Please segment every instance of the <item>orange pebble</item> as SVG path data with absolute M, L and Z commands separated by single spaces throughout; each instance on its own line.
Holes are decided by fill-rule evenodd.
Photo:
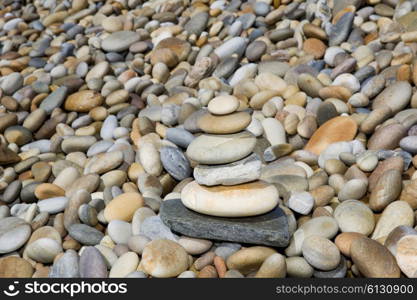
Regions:
M 214 259 L 214 265 L 220 278 L 224 278 L 227 271 L 227 268 L 225 262 L 223 258 L 219 256 L 216 256 Z

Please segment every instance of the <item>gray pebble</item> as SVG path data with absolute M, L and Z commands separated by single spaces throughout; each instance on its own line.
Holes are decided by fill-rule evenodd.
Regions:
M 99 244 L 104 235 L 103 233 L 94 228 L 84 224 L 74 224 L 69 227 L 69 234 L 71 237 L 79 242 L 84 245 L 89 245 L 93 246 Z
M 180 181 L 188 177 L 190 177 L 192 170 L 189 162 L 182 151 L 173 147 L 168 146 L 164 147 L 161 147 L 160 152 L 160 156 L 162 164 L 164 168 L 171 176 Z
M 80 274 L 82 278 L 104 278 L 108 277 L 107 266 L 104 258 L 98 249 L 94 247 L 88 246 L 90 247 L 85 247 L 81 255 L 79 263 Z
M 55 261 L 53 265 L 49 274 L 49 278 L 76 278 L 80 277 L 79 266 L 79 258 L 78 253 L 71 249 L 65 252 L 59 259 Z

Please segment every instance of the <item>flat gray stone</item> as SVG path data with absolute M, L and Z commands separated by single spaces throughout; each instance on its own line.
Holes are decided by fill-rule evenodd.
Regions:
M 195 14 L 184 26 L 184 30 L 186 31 L 190 34 L 195 34 L 198 36 L 204 31 L 207 25 L 209 18 L 209 14 L 206 12 L 202 12 Z
M 23 76 L 19 73 L 17 71 L 6 76 L 3 76 L 1 81 L 0 82 L 0 87 L 6 95 L 11 95 L 20 88 L 21 88 L 24 82 Z
M 8 217 L 0 220 L 0 254 L 8 253 L 16 250 L 23 246 L 29 238 L 31 234 L 31 228 L 29 224 L 28 224 L 22 219 L 15 217 Z
M 104 235 L 103 233 L 94 228 L 84 224 L 74 224 L 69 227 L 69 235 L 74 239 L 84 245 L 94 246 L 95 245 L 99 244 Z
M 213 76 L 220 78 L 226 78 L 232 75 L 233 73 L 237 68 L 240 60 L 237 57 L 233 56 L 229 56 L 227 57 L 226 57 L 222 60 L 220 62 L 216 67 L 213 73 Z
M 200 184 L 209 186 L 218 185 L 235 185 L 260 179 L 262 163 L 258 155 L 254 153 L 241 160 L 227 164 L 211 166 L 212 165 L 197 165 L 194 169 L 194 179 Z
M 20 193 L 22 188 L 22 182 L 19 180 L 15 180 L 8 185 L 3 194 L 3 196 L 2 201 L 6 203 L 10 203 L 16 200 Z
M 186 130 L 181 128 L 168 128 L 166 132 L 166 138 L 170 141 L 179 146 L 183 148 L 187 148 L 190 143 L 194 140 L 195 136 Z
M 317 115 L 317 122 L 319 126 L 320 126 L 329 120 L 339 115 L 338 114 L 338 113 L 335 106 L 330 102 L 322 102 L 318 108 Z
M 104 51 L 109 52 L 119 52 L 127 50 L 134 43 L 140 40 L 140 36 L 137 32 L 129 31 L 120 31 L 111 34 L 103 40 L 101 46 Z
M 186 208 L 179 199 L 168 200 L 163 202 L 160 211 L 160 216 L 163 222 L 174 231 L 192 237 L 216 240 L 280 247 L 287 247 L 290 237 L 287 219 L 283 211 L 278 207 L 266 214 L 254 217 L 236 218 L 226 218 L 207 216 L 192 211 Z
M 66 86 L 61 86 L 53 92 L 43 100 L 39 107 L 44 110 L 49 114 L 56 108 L 61 106 L 66 98 L 68 90 Z
M 171 232 L 170 228 L 165 225 L 161 220 L 160 216 L 151 216 L 147 218 L 145 218 L 140 227 L 140 234 L 145 236 L 149 238 L 150 240 L 167 239 L 177 242 L 179 238 L 174 234 Z
M 401 139 L 399 144 L 402 149 L 410 153 L 415 154 L 417 153 L 417 136 L 408 136 Z
M 335 46 L 339 45 L 347 39 L 349 34 L 351 30 L 354 17 L 354 15 L 352 12 L 348 12 L 343 15 L 338 21 L 334 26 L 333 24 L 329 37 L 329 46 Z

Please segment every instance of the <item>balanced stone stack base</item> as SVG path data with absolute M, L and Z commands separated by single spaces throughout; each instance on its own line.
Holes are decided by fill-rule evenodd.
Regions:
M 287 217 L 281 208 L 277 207 L 268 213 L 261 215 L 252 217 L 230 218 L 217 217 L 200 214 L 186 208 L 179 199 L 164 201 L 160 209 L 160 216 L 163 222 L 172 230 L 187 236 L 206 239 L 224 241 L 262 245 L 278 247 L 286 247 L 289 243 L 290 238 Z

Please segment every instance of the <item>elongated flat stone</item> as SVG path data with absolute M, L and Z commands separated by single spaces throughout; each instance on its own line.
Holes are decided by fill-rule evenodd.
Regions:
M 286 216 L 282 210 L 278 207 L 269 213 L 254 217 L 242 218 L 226 218 L 207 216 L 192 211 L 186 208 L 179 199 L 164 201 L 160 209 L 160 216 L 163 222 L 174 231 L 190 237 L 236 242 L 279 247 L 285 247 L 288 245 L 290 236 L 288 229 L 288 224 Z
M 352 12 L 348 12 L 343 15 L 336 24 L 332 26 L 332 27 L 329 38 L 329 45 L 331 46 L 335 46 L 340 44 L 346 40 L 350 32 L 352 25 L 354 17 L 354 15 Z
M 260 178 L 262 162 L 257 154 L 253 153 L 247 157 L 238 161 L 232 163 L 212 166 L 213 165 L 197 165 L 194 169 L 194 177 L 197 182 L 202 185 L 212 186 L 217 185 L 234 185 L 253 181 Z

